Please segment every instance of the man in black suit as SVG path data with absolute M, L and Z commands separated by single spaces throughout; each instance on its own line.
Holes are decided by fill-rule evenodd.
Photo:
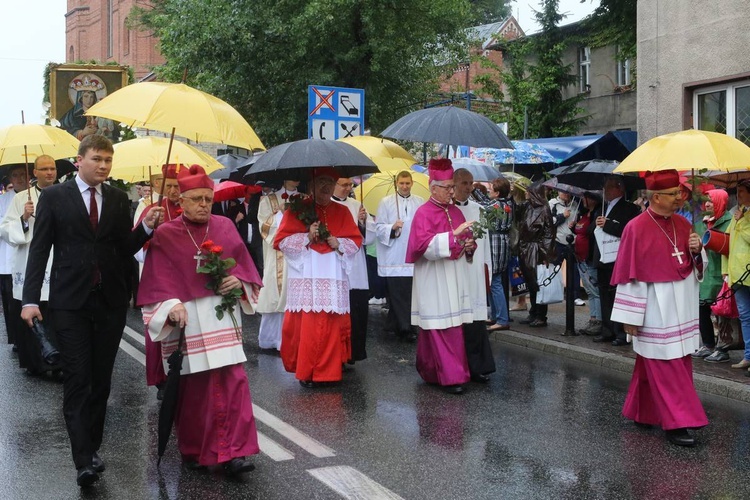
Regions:
M 619 176 L 613 175 L 606 180 L 604 187 L 604 196 L 603 213 L 596 218 L 596 225 L 609 235 L 621 237 L 626 224 L 640 213 L 640 208 L 624 199 L 625 191 L 623 181 Z M 610 320 L 616 292 L 616 287 L 610 285 L 614 263 L 601 263 L 598 245 L 592 240 L 594 245 L 593 262 L 597 267 L 602 319 L 602 334 L 594 337 L 593 342 L 606 342 L 611 341 L 613 346 L 622 346 L 627 345 L 626 335 L 621 324 Z
M 133 228 L 128 197 L 124 192 L 103 183 L 111 170 L 113 154 L 112 142 L 100 135 L 90 135 L 81 142 L 78 153 L 78 176 L 73 180 L 47 188 L 40 195 L 36 213 L 35 234 L 30 246 L 23 295 L 22 318 L 31 326 L 34 319 L 43 320 L 39 309 L 40 291 L 50 251 L 54 246 L 48 307 L 53 320 L 64 365 L 64 393 L 63 408 L 79 485 L 89 486 L 99 479 L 98 473 L 106 468 L 97 453 L 101 445 L 108 397 L 110 392 L 112 370 L 125 323 L 129 294 L 129 263 L 132 256 L 147 241 L 161 209 L 151 209 L 142 223 Z
M 258 220 L 258 209 L 261 197 L 260 189 L 256 188 L 248 187 L 247 193 L 243 201 L 234 200 L 230 200 L 227 205 L 226 216 L 233 221 L 260 275 L 262 276 L 264 263 L 263 258 L 263 253 L 262 238 L 260 234 Z

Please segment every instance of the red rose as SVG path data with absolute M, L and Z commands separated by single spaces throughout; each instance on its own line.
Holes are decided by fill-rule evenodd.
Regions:
M 504 211 L 507 213 L 510 213 L 511 211 L 511 209 L 509 205 L 505 205 L 504 207 Z
M 211 240 L 207 240 L 201 244 L 201 249 L 208 251 L 210 251 L 214 245 L 214 242 Z
M 282 199 L 285 200 L 289 198 L 289 196 L 285 191 L 281 196 Z
M 175 213 L 177 217 L 178 216 L 179 216 L 183 214 L 183 209 L 179 208 L 178 208 Z
M 215 245 L 210 248 L 210 252 L 216 254 L 221 254 L 223 251 L 223 247 L 221 246 Z

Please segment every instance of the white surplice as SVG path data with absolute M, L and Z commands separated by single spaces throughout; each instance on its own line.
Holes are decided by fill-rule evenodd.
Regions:
M 349 298 L 349 280 L 348 275 L 353 265 L 353 257 L 359 248 L 353 241 L 347 238 L 338 238 L 340 254 L 335 251 L 322 254 L 309 248 L 308 233 L 297 233 L 284 238 L 279 244 L 279 248 L 283 251 L 287 262 L 287 292 L 286 311 L 295 312 L 320 312 L 346 314 L 350 313 Z
M 13 281 L 13 298 L 21 301 L 25 277 L 29 248 L 33 235 L 36 217 L 30 217 L 27 223 L 29 228 L 24 232 L 24 225 L 21 218 L 29 197 L 29 192 L 25 190 L 14 196 L 0 225 L 0 237 L 9 244 L 12 260 L 11 274 Z M 41 301 L 47 301 L 49 296 L 50 274 L 52 259 L 48 259 L 41 290 Z M 36 187 L 30 190 L 31 200 L 36 208 L 38 201 L 39 191 Z M 54 247 L 50 251 L 50 255 L 54 252 Z
M 633 348 L 636 353 L 646 358 L 664 360 L 678 359 L 693 353 L 700 348 L 699 315 L 699 284 L 693 273 L 681 281 L 650 283 L 634 281 L 626 284 L 617 284 L 617 291 L 611 316 L 612 321 L 638 326 L 638 335 L 632 338 Z
M 434 236 L 422 257 L 414 265 L 414 279 L 412 289 L 411 323 L 425 330 L 440 330 L 460 326 L 474 321 L 474 313 L 469 276 L 469 265 L 464 256 L 454 260 L 449 258 L 451 254 L 450 241 L 453 237 L 452 233 L 444 232 Z
M 376 218 L 377 246 L 378 275 L 384 277 L 413 277 L 413 264 L 405 262 L 406 253 L 412 221 L 418 207 L 425 203 L 422 198 L 413 194 L 406 198 L 394 193 L 382 199 L 378 207 Z M 404 223 L 400 236 L 391 239 L 391 231 L 393 224 L 400 218 Z M 396 198 L 398 197 L 398 211 L 396 205 Z
M 348 275 L 350 289 L 359 290 L 369 290 L 366 261 L 366 251 L 365 246 L 374 243 L 376 235 L 376 225 L 369 213 L 366 218 L 365 235 L 364 234 L 362 245 L 353 257 L 353 265 Z M 352 215 L 355 224 L 358 224 L 358 216 L 361 205 L 360 202 L 352 198 L 348 198 L 342 202 L 332 198 L 332 201 L 346 206 Z
M 169 299 L 158 303 L 143 305 L 142 312 L 147 331 L 154 342 L 161 342 L 162 356 L 165 371 L 170 370 L 166 360 L 178 346 L 179 338 L 179 329 L 172 326 L 168 321 L 169 311 L 176 305 L 182 303 L 186 310 L 188 319 L 185 329 L 185 336 L 183 350 L 184 355 L 181 374 L 185 375 L 219 368 L 245 362 L 246 358 L 243 350 L 241 336 L 235 329 L 229 314 L 226 312 L 222 320 L 217 319 L 215 309 L 221 302 L 222 296 L 213 295 L 183 302 L 178 299 Z M 245 300 L 238 300 L 239 307 L 233 313 L 241 333 L 242 329 L 242 316 L 240 309 L 246 314 L 253 314 L 252 304 Z M 253 289 L 249 284 L 242 282 L 246 297 L 252 297 Z
M 487 308 L 487 285 L 485 271 L 485 265 L 490 271 L 492 268 L 489 234 L 485 234 L 482 238 L 476 240 L 477 248 L 474 253 L 472 262 L 468 264 L 469 270 L 469 279 L 474 315 L 474 321 L 484 321 L 488 319 Z M 456 207 L 463 213 L 466 221 L 479 221 L 481 214 L 482 206 L 472 200 L 468 200 L 468 205 L 462 205 L 456 202 Z

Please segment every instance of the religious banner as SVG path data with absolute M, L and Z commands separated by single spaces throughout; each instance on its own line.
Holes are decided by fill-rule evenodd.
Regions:
M 50 66 L 49 94 L 50 98 L 50 118 L 59 122 L 59 126 L 81 141 L 85 136 L 97 134 L 102 135 L 117 143 L 119 137 L 119 124 L 109 119 L 85 116 L 86 111 L 101 99 L 127 85 L 128 81 L 127 68 L 123 66 L 107 65 L 96 66 L 92 65 L 83 65 L 63 64 Z

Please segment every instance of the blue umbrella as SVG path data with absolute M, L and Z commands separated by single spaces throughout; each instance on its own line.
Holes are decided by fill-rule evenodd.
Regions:
M 555 158 L 546 150 L 540 146 L 522 141 L 511 141 L 516 149 L 507 149 L 479 148 L 475 150 L 472 156 L 478 159 L 484 159 L 488 163 L 493 162 L 497 164 L 529 164 L 556 163 Z

